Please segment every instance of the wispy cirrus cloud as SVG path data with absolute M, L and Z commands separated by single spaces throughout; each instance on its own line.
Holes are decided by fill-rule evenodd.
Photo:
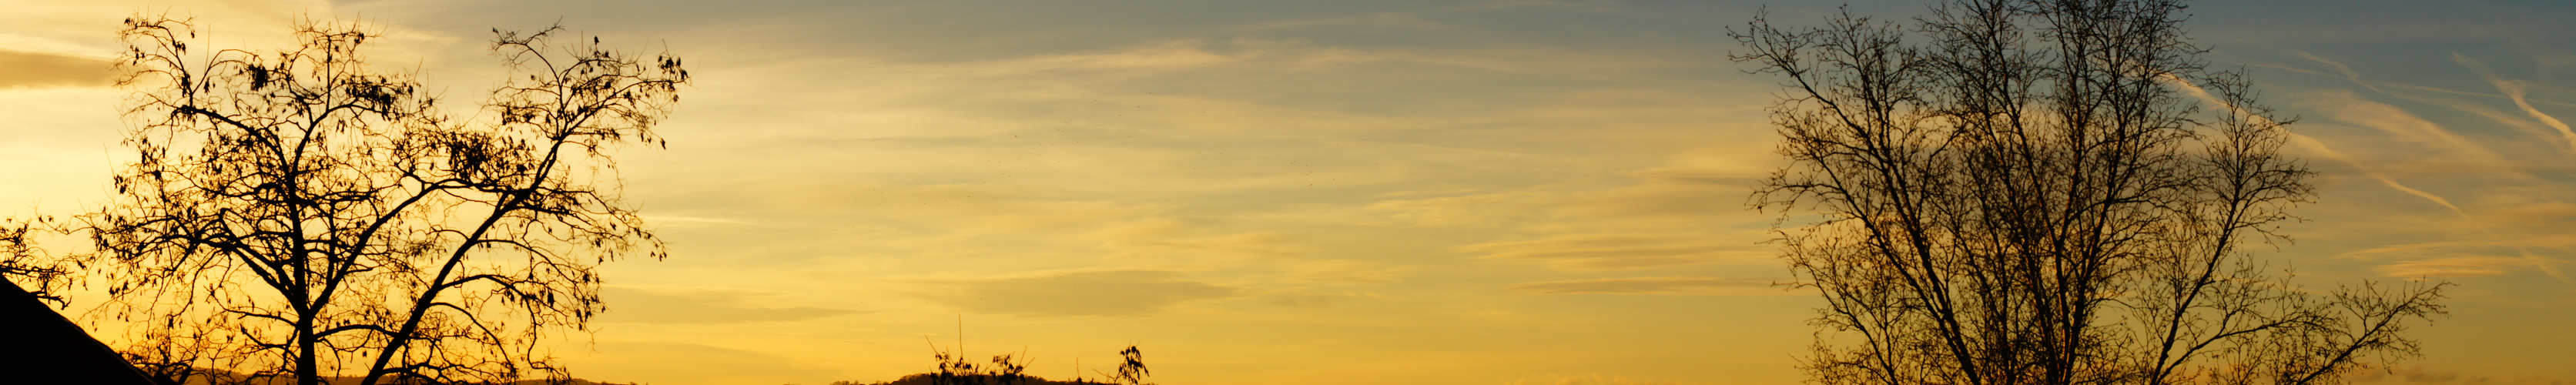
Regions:
M 2432 368 L 2421 365 L 2402 365 L 2372 370 L 2359 371 L 2354 375 L 2353 383 L 2360 384 L 2501 384 L 2560 385 L 2570 383 L 2570 380 L 2541 377 L 2495 376 L 2438 368 Z
M 1375 299 L 1385 297 L 1379 294 L 1362 292 L 1351 292 L 1323 293 L 1291 292 L 1280 292 L 1263 295 L 1262 298 L 1275 305 L 1303 308 L 1317 309 L 1330 308 L 1338 301 L 1354 299 Z
M 1182 302 L 1237 296 L 1241 289 L 1185 279 L 1177 272 L 1128 270 L 1124 271 L 1085 271 L 1027 274 L 988 278 L 923 280 L 917 296 L 975 313 L 1038 316 L 1136 316 L 1157 313 Z
M 601 322 L 615 323 L 670 324 L 713 324 L 796 321 L 842 315 L 862 313 L 856 310 L 813 307 L 789 306 L 777 307 L 756 305 L 748 302 L 759 296 L 751 292 L 727 290 L 687 290 L 649 289 L 615 286 L 611 286 L 603 290 L 603 297 L 607 298 L 613 311 L 602 313 Z
M 1328 260 L 1300 261 L 1287 268 L 1289 279 L 1302 281 L 1356 283 L 1393 282 L 1414 269 L 1408 267 L 1394 266 L 1389 263 L 1378 261 L 1337 259 Z
M 1470 253 L 1475 259 L 1541 265 L 1560 270 L 1581 271 L 1651 269 L 1725 261 L 1748 261 L 1768 258 L 1772 249 L 1757 242 L 1770 238 L 1762 232 L 1763 217 L 1744 208 L 1742 199 L 1770 162 L 1756 158 L 1762 152 L 1741 148 L 1708 148 L 1673 157 L 1663 164 L 1622 173 L 1630 183 L 1606 185 L 1552 184 L 1502 192 L 1381 201 L 1367 206 L 1361 211 L 1378 219 L 1370 222 L 1394 226 L 1492 228 L 1513 229 L 1519 236 L 1453 246 L 1453 250 Z
M 2529 266 L 2531 262 L 2525 258 L 2515 257 L 2471 256 L 2459 256 L 2442 258 L 2406 260 L 2384 264 L 2373 269 L 2384 275 L 2394 277 L 2423 277 L 2446 278 L 2496 276 L 2508 273 L 2511 269 Z
M 1494 242 L 1460 246 L 1458 250 L 1481 253 L 1477 258 L 1492 260 L 1532 263 L 1573 271 L 1637 269 L 1703 263 L 1731 259 L 1758 259 L 1770 257 L 1769 250 L 1757 244 L 1739 239 L 1721 238 L 1698 232 L 1679 232 L 1675 233 L 1586 233 L 1553 235 L 1533 240 Z
M 2384 134 L 2392 143 L 2386 143 L 2390 151 L 2401 148 L 2419 151 L 2429 149 L 2442 152 L 2447 156 L 2419 159 L 2409 163 L 2462 162 L 2467 166 L 2491 168 L 2503 166 L 2503 157 L 2485 146 L 2467 139 L 2438 123 L 2433 122 L 2396 106 L 2362 99 L 2353 92 L 2345 90 L 2330 90 L 2314 93 L 2303 101 L 2303 107 L 2328 113 L 2330 118 L 2342 123 L 2374 129 Z M 2345 136 L 2347 140 L 2360 138 Z
M 1776 288 L 1771 280 L 1706 276 L 1658 276 L 1652 277 L 1614 278 L 1521 283 L 1509 286 L 1508 290 L 1532 294 L 1718 294 L 1741 295 L 1771 295 L 1786 294 L 1783 290 Z
M 2310 137 L 2294 138 L 2316 152 L 2353 167 L 2389 187 L 2439 205 L 2460 219 L 2454 224 L 2470 234 L 2495 241 L 2519 257 L 2520 263 L 2573 287 L 2576 281 L 2556 267 L 2556 262 L 2534 251 L 2534 247 L 2554 247 L 2556 231 L 2530 231 L 2518 225 L 2534 221 L 2496 221 L 2497 216 L 2525 217 L 2544 215 L 2537 223 L 2555 223 L 2576 217 L 2543 214 L 2567 197 L 2555 195 L 2572 186 L 2534 173 L 2565 160 L 2537 161 L 2534 157 L 2565 158 L 2564 154 L 2506 153 L 2394 105 L 2366 100 L 2348 91 L 2323 91 L 2308 100 L 2306 107 L 2327 112 L 2342 123 L 2373 128 L 2391 139 L 2366 156 L 2370 161 L 2326 148 L 2322 142 Z M 2483 276 L 2504 274 L 2493 257 L 2453 257 L 2436 259 L 2410 259 L 2381 266 L 2375 270 L 2390 276 Z M 2386 88 L 2361 79 L 2361 73 L 2342 63 L 2302 52 L 2299 56 L 2331 67 L 2351 82 L 2382 94 L 2443 106 L 2502 121 L 2525 124 L 2472 102 L 2454 100 L 2455 95 L 2424 95 Z M 2564 123 L 2534 108 L 2523 95 L 2525 84 L 2503 79 L 2477 61 L 2455 53 L 2452 59 L 2504 93 L 2500 98 L 2512 101 L 2543 126 L 2564 127 Z M 2390 170 L 2406 170 L 2414 177 L 2448 179 L 2453 186 L 2475 185 L 2483 188 L 2461 190 L 2474 196 L 2468 201 L 2456 200 L 2398 182 Z M 2552 143 L 2565 141 L 2576 149 L 2576 138 L 2560 128 L 2561 137 L 2536 138 Z M 2444 152 L 2451 156 L 2420 156 L 2426 150 Z M 2371 139 L 2344 134 L 2337 139 L 2350 141 Z
M 2549 127 L 2554 129 L 2560 134 L 2567 145 L 2564 149 L 2569 157 L 2576 157 L 2576 130 L 2572 130 L 2567 123 L 2534 107 L 2528 99 L 2530 83 L 2521 81 L 2504 79 L 2481 62 L 2454 52 L 2454 61 L 2477 73 L 2482 79 L 2493 85 L 2517 106 L 2523 112 Z
M 44 87 L 88 87 L 105 86 L 111 83 L 110 61 L 97 58 L 48 53 L 12 51 L 0 49 L 0 89 Z

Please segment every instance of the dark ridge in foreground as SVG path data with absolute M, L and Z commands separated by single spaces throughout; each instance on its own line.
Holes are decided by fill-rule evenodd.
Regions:
M 0 377 L 8 383 L 147 385 L 153 383 L 115 352 L 92 337 L 83 329 L 44 304 L 33 294 L 5 279 L 0 279 L 0 330 L 7 331 L 0 334 Z

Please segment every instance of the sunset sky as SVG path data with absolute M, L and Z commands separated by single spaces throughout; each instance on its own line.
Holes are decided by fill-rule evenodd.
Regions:
M 821 384 L 842 380 L 873 382 L 930 370 L 931 342 L 978 357 L 1024 352 L 1032 373 L 1054 379 L 1113 366 L 1117 349 L 1137 343 L 1160 384 L 1789 384 L 1803 378 L 1793 365 L 1812 339 L 1813 295 L 1770 286 L 1789 277 L 1767 232 L 1774 216 L 1745 209 L 1747 187 L 1779 165 L 1766 116 L 1778 79 L 1741 72 L 1728 34 L 1766 6 L 1777 24 L 1814 25 L 1839 3 L 1771 1 L 457 1 L 0 1 L 0 190 L 0 216 L 76 215 L 106 201 L 124 127 L 105 67 L 123 18 L 140 13 L 192 17 L 223 48 L 279 49 L 297 17 L 363 21 L 387 34 L 368 53 L 377 65 L 414 69 L 453 106 L 467 106 L 500 82 L 501 63 L 484 51 L 492 29 L 538 30 L 556 22 L 630 51 L 681 55 L 697 78 L 663 127 L 669 147 L 618 150 L 627 195 L 669 242 L 670 259 L 614 261 L 604 267 L 610 309 L 591 335 L 552 345 L 582 379 L 659 384 Z M 2455 282 L 2449 316 L 2417 331 L 2426 353 L 2364 383 L 2576 383 L 2576 92 L 2576 3 L 2552 1 L 2281 1 L 2194 1 L 2188 27 L 2217 66 L 2245 69 L 2306 140 L 2290 149 L 2321 172 L 2319 202 L 2293 211 L 2312 220 L 2285 229 L 2298 240 L 2262 254 L 2312 288 L 2426 276 Z M 1922 13 L 1920 0 L 1851 3 L 1852 12 L 1897 20 Z

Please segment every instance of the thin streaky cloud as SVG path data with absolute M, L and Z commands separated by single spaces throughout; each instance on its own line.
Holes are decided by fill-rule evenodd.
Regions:
M 2347 92 L 2329 92 L 2328 96 L 2341 96 L 2348 100 L 2329 102 L 2343 112 L 2364 114 L 2377 113 L 2384 115 L 2355 120 L 2354 123 L 2402 136 L 2422 136 L 2441 142 L 2482 160 L 2493 163 L 2503 163 L 2504 158 L 2491 149 L 2471 142 L 2439 124 L 2423 119 L 2394 106 L 2361 100 Z M 2444 106 L 2487 117 L 2509 124 L 2527 125 L 2500 112 L 2472 104 L 2452 100 L 2432 98 L 2391 91 L 2376 83 L 2364 80 L 2359 72 L 2344 64 L 2302 51 L 2293 51 L 2298 56 L 2332 67 L 2348 81 L 2379 94 L 2417 102 Z M 2475 96 L 2494 97 L 2498 95 L 2390 84 L 2392 86 L 2419 89 L 2429 89 L 2441 92 Z M 2526 179 L 2534 179 L 2529 174 L 2516 172 L 2514 176 Z M 2362 108 L 2342 108 L 2358 104 Z
M 2492 239 L 2504 239 L 2501 235 L 2449 200 L 2434 194 L 2409 187 L 2374 169 L 2363 165 L 2353 158 L 2327 148 L 2322 142 L 2291 132 L 2294 141 L 2362 171 L 2369 176 L 2397 190 L 2435 202 L 2461 218 L 2472 228 Z M 2481 65 L 2455 53 L 2455 59 L 2470 67 L 2505 91 L 2510 98 L 2527 111 L 2541 117 L 2563 132 L 2568 132 L 2564 124 L 2532 109 L 2519 93 L 2519 87 L 2500 81 Z M 2519 242 L 2504 242 L 2535 268 L 2571 287 L 2576 287 L 2576 281 L 2554 266 L 2546 259 L 2535 254 Z M 2387 91 L 2360 79 L 2361 74 L 2342 64 L 2304 52 L 2296 52 L 2301 56 L 2332 66 L 2347 75 L 2347 80 L 2380 93 L 2412 100 L 2425 101 L 2419 98 Z M 2471 146 L 2440 126 L 2427 123 L 2427 129 L 2456 145 Z M 2206 101 L 2216 102 L 2204 91 L 2192 85 L 2191 90 Z M 2576 145 L 2576 133 L 2568 133 L 2571 145 Z
M 2437 251 L 2442 249 L 2466 247 L 2499 246 L 2505 243 L 2486 241 L 2446 241 L 2439 242 L 2411 243 L 2376 247 L 2342 253 L 2336 256 L 2340 257 L 2367 260 L 2374 260 L 2400 257 L 2411 254 L 2417 254 Z
M 2360 80 L 2360 74 L 2348 66 L 2336 61 L 2331 60 L 2303 51 L 2294 50 L 2292 53 L 2302 58 L 2322 63 L 2335 69 L 2336 73 L 2340 74 L 2348 80 L 2371 90 L 2385 93 L 2374 85 Z
M 2387 276 L 2398 277 L 2473 277 L 2502 275 L 2507 273 L 2507 268 L 2525 263 L 2517 258 L 2502 257 L 2469 256 L 2431 259 L 2405 260 L 2379 266 L 2373 269 Z
M 1522 283 L 1508 286 L 1507 290 L 1530 294 L 1716 294 L 1761 295 L 1786 294 L 1786 291 L 1776 289 L 1771 280 L 1716 277 L 1710 276 L 1659 276 L 1649 277 L 1613 278 Z
M 2504 240 L 2502 236 L 2486 226 L 2476 218 L 2450 200 L 2435 194 L 2410 187 L 2385 174 L 2349 156 L 2331 149 L 2321 142 L 2307 136 L 2291 133 L 2292 141 L 2315 153 L 2320 154 L 2361 171 L 2365 175 L 2391 188 L 2432 202 L 2445 208 L 2462 219 L 2472 228 L 2492 239 Z M 2518 242 L 2502 242 L 2515 250 L 2523 259 L 2539 270 L 2572 287 L 2576 287 L 2576 281 Z M 2198 88 L 2192 88 L 2198 93 Z
M 650 215 L 641 216 L 650 223 L 671 224 L 685 223 L 694 224 L 731 224 L 756 225 L 761 223 L 746 220 L 725 218 L 696 217 L 692 216 Z
M 2314 138 L 2284 129 L 2278 124 L 2261 115 L 2249 113 L 2235 106 L 2222 102 L 2199 86 L 2171 74 L 2166 74 L 2163 79 L 2183 88 L 2194 96 L 2210 104 L 2217 105 L 2271 127 L 2279 129 L 2294 143 L 2306 150 L 2352 167 L 2370 178 L 2399 191 L 2422 198 L 2442 206 L 2461 218 L 2470 226 L 2492 239 L 2503 239 L 2500 235 L 2483 225 L 2474 217 L 2450 200 L 2435 194 L 2410 187 L 2383 173 L 2343 153 L 2334 150 Z M 2567 285 L 2576 288 L 2576 281 L 2518 243 L 2506 242 L 2534 267 Z M 2302 53 L 2301 55 L 2322 61 L 2345 71 L 2355 80 L 2360 76 L 2339 64 Z
M 2414 85 L 2375 82 L 2363 79 L 2359 72 L 2342 63 L 2303 51 L 2291 51 L 2297 56 L 2329 66 L 2336 70 L 2333 74 L 2285 66 L 2272 66 L 2272 67 L 2325 76 L 2339 76 L 2352 83 L 2380 94 L 2421 102 L 2437 104 L 2452 104 L 2391 91 L 2381 86 L 2445 93 L 2466 96 L 2499 97 L 2499 95 Z
M 2261 66 L 2321 76 L 2338 77 L 2378 94 L 2416 102 L 2443 106 L 2467 112 L 2538 133 L 2541 129 L 2532 123 L 2517 118 L 2512 115 L 2473 103 L 2453 99 L 2428 97 L 2391 90 L 2421 91 L 2460 96 L 2509 99 L 2526 106 L 2525 111 L 2540 115 L 2528 108 L 2528 102 L 2516 95 L 2500 95 L 2417 85 L 2377 82 L 2363 79 L 2360 74 L 2342 63 L 2300 51 L 2293 51 L 2300 57 L 2335 68 L 2335 74 L 2295 67 L 2284 64 L 2266 64 Z M 2539 102 L 2571 106 L 2576 105 L 2544 100 Z M 2556 120 L 2544 117 L 2541 124 L 2546 125 Z M 2570 144 L 2576 144 L 2576 137 L 2570 137 Z
M 112 84 L 109 60 L 86 56 L 58 54 L 45 52 L 29 52 L 0 49 L 0 89 L 56 87 L 102 87 Z
M 1442 146 L 1423 144 L 1354 139 L 1288 135 L 1267 135 L 1273 137 L 1285 139 L 1299 139 L 1312 140 L 1326 143 L 1372 145 L 1419 149 L 1443 152 L 1452 152 L 1465 154 L 1541 158 L 1541 155 L 1513 152 Z
M 2503 79 L 2483 64 L 2465 56 L 2454 52 L 2453 57 L 2455 61 L 2475 72 L 2483 79 L 2494 86 L 2512 101 L 2524 112 L 2548 126 L 2557 130 L 2567 145 L 2568 155 L 2576 158 L 2576 130 L 2572 130 L 2568 124 L 2533 107 L 2526 97 L 2528 85 L 2520 81 Z
M 2505 164 L 2506 158 L 2491 148 L 2471 141 L 2446 127 L 2396 106 L 2363 99 L 2351 91 L 2334 90 L 2315 93 L 2305 104 L 2313 105 L 2346 123 L 2378 130 L 2400 140 L 2454 152 L 2460 157 L 2487 164 Z M 2462 108 L 2476 113 L 2476 108 Z M 2435 101 L 2421 100 L 2430 103 L 2440 103 Z
M 2396 89 L 2422 91 L 2464 96 L 2484 97 L 2493 98 L 2501 98 L 2501 95 L 2459 90 L 2437 87 L 2405 84 L 2389 83 L 2382 83 L 2377 85 L 2385 86 Z M 2391 94 L 2403 96 L 2403 94 Z M 2409 99 L 2412 100 L 2421 100 L 2419 99 Z M 2548 101 L 2542 101 L 2548 103 Z
M 2431 201 L 2444 207 L 2462 219 L 2472 228 L 2492 239 L 2504 240 L 2503 236 L 2484 225 L 2473 216 L 2447 199 L 2431 193 L 2409 187 L 2379 172 L 2370 170 L 2350 158 L 2335 154 L 2331 157 L 2362 170 L 2367 175 L 2394 189 Z M 2526 261 L 2535 268 L 2572 287 L 2576 287 L 2576 279 L 2572 279 L 2545 259 L 2533 253 L 2526 247 L 2518 242 L 2505 241 L 2504 244 L 2512 248 Z M 2309 143 L 2316 149 L 2326 151 L 2322 143 L 2316 143 L 2313 139 L 2297 138 Z
M 1231 297 L 1243 294 L 1242 289 L 1186 279 L 1178 272 L 1142 270 L 1093 270 L 1004 276 L 987 278 L 919 281 L 915 284 L 921 289 L 915 296 L 967 312 L 1038 317 L 1077 316 L 1138 316 L 1158 313 L 1183 302 Z

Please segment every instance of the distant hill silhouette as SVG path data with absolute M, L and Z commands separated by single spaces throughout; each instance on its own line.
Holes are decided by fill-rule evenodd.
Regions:
M 1119 352 L 1123 361 L 1115 374 L 1102 372 L 1103 378 L 1118 382 L 1095 381 L 1078 377 L 1071 381 L 1050 380 L 1026 374 L 1027 358 L 1018 353 L 992 356 L 989 364 L 980 364 L 966 360 L 962 355 L 939 350 L 934 343 L 932 358 L 938 371 L 908 375 L 892 381 L 869 383 L 850 381 L 836 381 L 827 385 L 1111 385 L 1140 383 L 1154 385 L 1144 381 L 1150 373 L 1144 363 L 1142 350 L 1132 344 Z
M 0 378 L 0 382 L 34 384 L 152 385 L 152 381 L 122 358 L 118 353 L 93 338 L 83 329 L 40 301 L 36 296 L 4 278 L 0 278 Z
M 1018 379 L 1011 379 L 998 375 L 976 374 L 978 375 L 961 375 L 954 378 L 958 384 L 1001 385 L 1110 385 L 1110 383 L 1085 380 L 1064 381 L 1050 380 L 1029 376 L 1022 376 Z M 939 382 L 938 373 L 923 373 L 904 376 L 894 381 L 867 383 L 848 381 L 837 381 L 828 385 L 949 385 Z

